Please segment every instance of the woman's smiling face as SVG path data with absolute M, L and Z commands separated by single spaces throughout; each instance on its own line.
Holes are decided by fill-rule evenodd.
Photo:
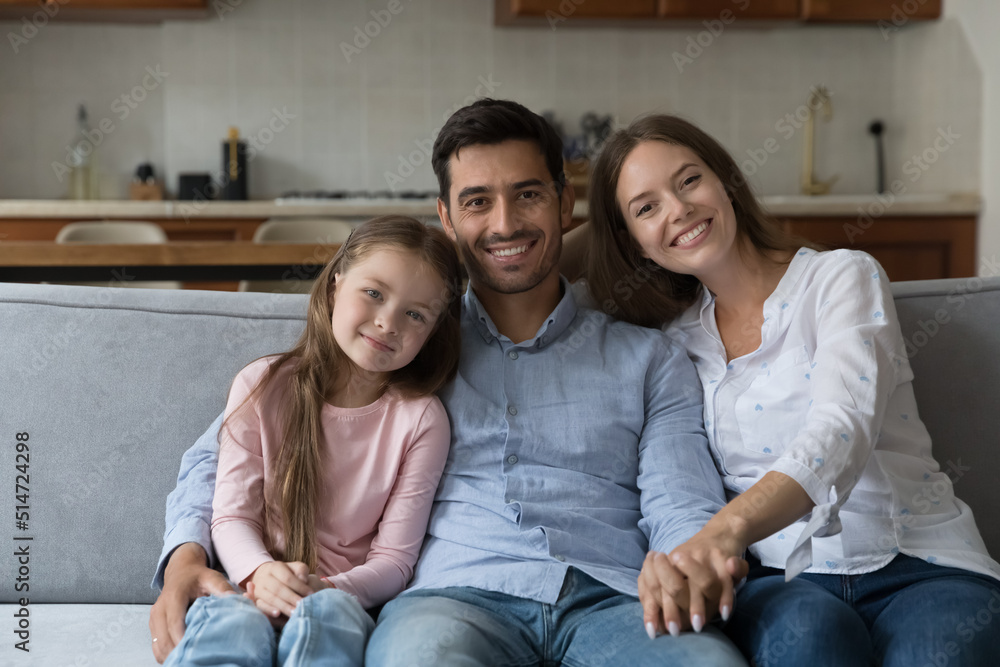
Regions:
M 640 247 L 642 255 L 660 266 L 676 273 L 693 275 L 701 279 L 721 262 L 726 261 L 736 249 L 737 230 L 735 213 L 729 196 L 722 182 L 690 148 L 654 140 L 638 144 L 625 159 L 619 177 L 616 195 L 629 232 Z

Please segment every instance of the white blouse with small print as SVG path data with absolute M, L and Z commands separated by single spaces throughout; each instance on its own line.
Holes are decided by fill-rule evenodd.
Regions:
M 666 329 L 671 336 L 687 348 L 704 386 L 705 422 L 712 452 L 730 499 L 748 489 L 770 471 L 782 472 L 799 483 L 816 505 L 812 513 L 749 548 L 763 565 L 786 570 L 788 578 L 800 573 L 857 574 L 878 570 L 901 553 L 945 566 L 956 567 L 1000 578 L 1000 565 L 989 557 L 969 507 L 954 496 L 951 479 L 932 457 L 930 437 L 917 412 L 910 367 L 886 275 L 874 258 L 860 251 L 840 250 L 821 253 L 804 247 L 797 252 L 774 292 L 764 303 L 760 348 L 728 363 L 715 319 L 714 296 L 705 288 L 702 298 Z

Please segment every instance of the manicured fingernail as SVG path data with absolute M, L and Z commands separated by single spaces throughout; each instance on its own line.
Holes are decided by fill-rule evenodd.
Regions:
M 656 638 L 656 631 L 653 623 L 648 621 L 645 625 L 646 632 L 650 639 L 652 640 Z
M 731 611 L 731 609 L 728 605 L 724 605 L 721 610 L 721 617 L 723 621 L 728 621 Z
M 671 621 L 668 625 L 668 630 L 670 635 L 674 637 L 679 636 L 680 632 L 680 628 L 677 622 Z
M 701 615 L 695 614 L 691 618 L 693 628 L 696 633 L 700 633 L 704 626 L 704 621 Z

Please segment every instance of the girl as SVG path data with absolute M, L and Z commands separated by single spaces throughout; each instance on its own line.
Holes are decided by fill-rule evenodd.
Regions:
M 731 502 L 671 556 L 650 554 L 639 579 L 647 623 L 676 634 L 688 622 L 699 631 L 735 575 L 734 560 L 749 548 L 750 573 L 726 631 L 750 659 L 761 665 L 922 665 L 946 655 L 949 665 L 987 665 L 1000 654 L 1000 632 L 973 632 L 962 623 L 1000 596 L 1000 567 L 987 553 L 968 506 L 953 496 L 950 480 L 932 458 L 929 435 L 918 418 L 910 370 L 886 275 L 874 259 L 859 251 L 820 252 L 792 241 L 763 213 L 735 162 L 716 141 L 686 121 L 670 116 L 650 116 L 610 138 L 594 168 L 591 204 L 592 226 L 588 278 L 596 302 L 622 319 L 649 326 L 663 327 L 689 351 L 704 385 L 706 431 Z M 635 293 L 614 288 L 629 275 Z M 936 503 L 913 501 L 932 488 Z
M 188 630 L 166 664 L 360 665 L 373 622 L 366 612 L 400 593 L 409 579 L 424 535 L 434 493 L 450 446 L 450 429 L 444 408 L 433 394 L 454 377 L 459 357 L 460 269 L 454 246 L 443 233 L 404 216 L 386 216 L 358 226 L 317 279 L 311 293 L 305 331 L 291 351 L 255 361 L 243 369 L 233 383 L 220 436 L 219 464 L 212 525 L 213 545 L 230 578 L 248 592 L 246 596 L 200 597 L 187 613 Z M 276 644 L 269 618 L 284 626 Z

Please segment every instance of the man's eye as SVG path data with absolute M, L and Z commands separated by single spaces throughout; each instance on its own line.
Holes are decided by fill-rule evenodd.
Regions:
M 520 193 L 519 197 L 523 199 L 533 199 L 538 197 L 539 193 L 532 191 L 527 191 Z

